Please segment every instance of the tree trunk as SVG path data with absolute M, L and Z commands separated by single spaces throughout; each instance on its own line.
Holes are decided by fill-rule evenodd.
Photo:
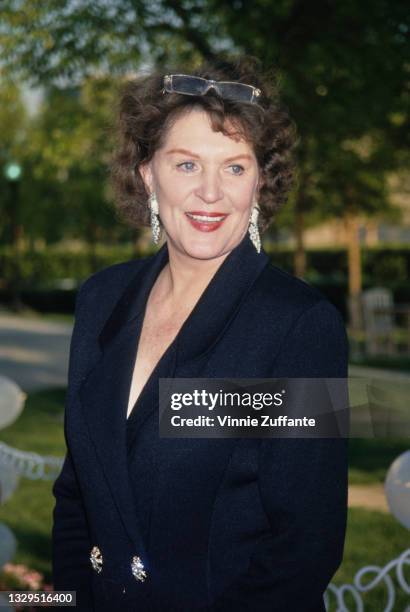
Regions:
M 23 233 L 23 228 L 20 222 L 20 186 L 19 181 L 10 181 L 10 206 L 9 210 L 10 230 L 10 238 L 12 257 L 12 271 L 9 280 L 9 285 L 11 301 L 11 308 L 16 312 L 20 312 L 23 308 L 23 304 L 21 298 L 21 257 L 20 250 Z
M 362 312 L 361 307 L 362 278 L 361 267 L 361 253 L 359 235 L 359 222 L 356 216 L 353 212 L 347 211 L 344 216 L 344 222 L 346 234 L 348 257 L 348 275 L 349 289 L 350 323 L 353 330 L 359 330 L 363 328 Z

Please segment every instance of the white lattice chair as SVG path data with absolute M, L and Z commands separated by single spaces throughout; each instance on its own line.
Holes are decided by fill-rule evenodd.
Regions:
M 324 599 L 327 610 L 335 610 L 335 612 L 365 612 L 365 606 L 364 595 L 380 584 L 384 583 L 386 590 L 386 607 L 382 610 L 376 610 L 379 612 L 410 612 L 410 604 L 403 610 L 399 610 L 395 607 L 396 601 L 396 586 L 392 576 L 388 573 L 395 573 L 397 584 L 408 595 L 410 600 L 410 584 L 405 577 L 405 572 L 406 566 L 410 566 L 410 549 L 406 549 L 400 556 L 393 560 L 383 567 L 369 565 L 359 570 L 354 577 L 353 584 L 345 584 L 338 586 L 330 583 L 325 593 Z M 355 603 L 355 608 L 347 607 L 345 599 L 348 594 Z M 337 607 L 331 606 L 332 602 L 335 602 Z M 373 610 L 368 612 L 376 612 Z
M 362 292 L 362 308 L 365 337 L 365 342 L 366 352 L 368 355 L 385 354 L 395 354 L 394 330 L 395 326 L 394 313 L 394 305 L 393 294 L 389 289 L 381 287 L 375 287 Z

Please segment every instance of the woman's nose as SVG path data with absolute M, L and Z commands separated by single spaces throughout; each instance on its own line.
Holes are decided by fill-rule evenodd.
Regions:
M 203 172 L 200 178 L 200 183 L 197 188 L 196 192 L 199 197 L 205 202 L 210 204 L 219 200 L 223 199 L 223 193 L 221 184 L 221 180 L 219 176 L 217 171 L 208 170 Z

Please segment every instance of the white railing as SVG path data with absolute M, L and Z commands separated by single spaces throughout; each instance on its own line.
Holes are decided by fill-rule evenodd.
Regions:
M 400 556 L 393 560 L 383 567 L 374 566 L 372 565 L 366 566 L 359 570 L 354 577 L 353 584 L 345 584 L 338 586 L 330 583 L 325 593 L 324 598 L 326 609 L 330 609 L 330 599 L 333 594 L 337 605 L 335 612 L 364 612 L 365 608 L 362 595 L 370 591 L 379 584 L 384 583 L 386 589 L 387 599 L 386 604 L 384 609 L 377 612 L 394 612 L 398 611 L 394 607 L 396 600 L 396 586 L 392 577 L 388 574 L 394 569 L 398 585 L 407 595 L 410 595 L 410 584 L 405 577 L 405 566 L 410 566 L 410 549 L 406 549 Z M 346 594 L 355 601 L 355 608 L 348 607 L 345 601 Z M 410 604 L 406 609 L 400 612 L 410 612 Z M 365 583 L 367 577 L 371 577 L 370 581 Z
M 58 475 L 61 470 L 63 463 L 63 459 L 59 457 L 46 456 L 42 456 L 36 453 L 23 451 L 13 448 L 0 441 L 0 472 L 3 467 L 9 468 L 19 475 L 34 480 L 54 480 Z

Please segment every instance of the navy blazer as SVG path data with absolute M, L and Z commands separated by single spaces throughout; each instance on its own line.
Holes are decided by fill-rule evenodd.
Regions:
M 52 490 L 56 501 L 53 516 L 53 578 L 55 590 L 77 590 L 77 610 L 111 612 L 115 609 L 155 612 L 237 611 L 268 612 L 324 612 L 323 593 L 342 560 L 347 514 L 347 439 L 158 439 L 156 483 L 149 543 L 140 529 L 127 470 L 126 443 L 126 411 L 136 351 L 135 318 L 142 310 L 159 272 L 169 259 L 166 243 L 154 256 L 113 265 L 91 276 L 80 288 L 70 352 L 69 379 L 65 411 L 66 459 Z M 343 319 L 336 308 L 315 288 L 272 265 L 264 249 L 258 254 L 247 236 L 223 261 L 162 359 L 171 356 L 171 377 L 191 378 L 347 377 L 348 345 Z M 148 575 L 142 582 L 134 577 L 130 566 L 133 556 L 139 556 Z M 92 568 L 89 552 L 98 545 L 103 561 L 100 572 Z M 157 388 L 158 366 L 151 375 L 151 383 Z M 151 402 L 150 411 L 158 410 L 158 402 Z

